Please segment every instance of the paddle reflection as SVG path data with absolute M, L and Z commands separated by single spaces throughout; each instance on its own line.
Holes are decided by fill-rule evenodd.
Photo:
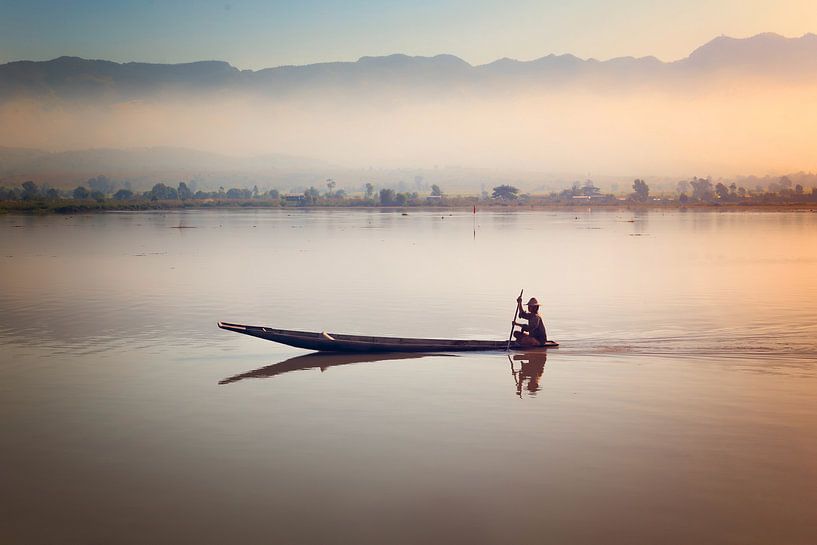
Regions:
M 523 389 L 527 391 L 528 395 L 533 396 L 541 389 L 540 383 L 544 370 L 547 359 L 547 353 L 542 351 L 540 352 L 533 352 L 508 356 L 511 366 L 511 371 L 516 384 L 516 393 L 521 399 Z M 518 371 L 515 367 L 515 362 L 521 362 Z
M 331 367 L 360 363 L 422 358 L 425 357 L 436 356 L 440 354 L 410 353 L 313 353 L 295 357 L 251 371 L 223 379 L 218 384 L 227 384 L 250 378 L 267 378 L 293 371 L 313 369 L 317 368 L 323 371 Z

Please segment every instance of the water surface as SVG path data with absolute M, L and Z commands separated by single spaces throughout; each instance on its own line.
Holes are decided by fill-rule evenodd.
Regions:
M 0 464 L 4 469 L 0 541 L 14 543 L 419 543 L 815 543 L 817 530 L 817 214 L 733 212 L 539 212 L 499 213 L 423 212 L 243 210 L 0 218 L 0 430 Z M 515 298 L 521 288 L 541 301 L 549 335 L 563 346 L 547 355 L 494 353 L 368 358 L 321 356 L 216 329 L 219 320 L 305 330 L 382 335 L 496 339 L 507 337 Z

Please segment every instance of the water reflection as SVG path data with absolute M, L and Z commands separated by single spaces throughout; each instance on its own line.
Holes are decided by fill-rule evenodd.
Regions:
M 408 353 L 353 353 L 349 354 L 339 353 L 312 353 L 295 357 L 221 380 L 218 384 L 228 384 L 251 378 L 267 378 L 294 371 L 313 369 L 318 368 L 322 372 L 331 367 L 360 363 L 413 359 L 438 356 L 442 354 Z M 450 358 L 455 356 L 446 355 Z
M 318 369 L 323 372 L 332 367 L 362 363 L 380 362 L 435 357 L 462 357 L 453 354 L 399 353 L 311 353 L 287 359 L 280 362 L 225 378 L 218 382 L 221 385 L 233 383 L 246 379 L 259 378 L 268 378 L 295 371 Z M 521 399 L 523 390 L 530 396 L 534 396 L 542 388 L 540 384 L 547 358 L 547 354 L 543 352 L 512 354 L 507 355 L 516 387 L 516 393 Z
M 0 431 L 0 467 L 4 467 L 1 543 L 80 543 L 181 541 L 200 544 L 245 541 L 292 543 L 542 542 L 567 543 L 817 543 L 814 510 L 817 499 L 817 282 L 817 214 L 715 213 L 692 210 L 688 214 L 656 212 L 477 212 L 479 235 L 472 243 L 474 214 L 411 211 L 409 216 L 373 211 L 213 211 L 56 216 L 0 216 Z M 494 352 L 421 360 L 422 354 L 304 354 L 268 342 L 213 330 L 217 318 L 296 329 L 414 337 L 489 338 L 505 336 L 514 298 L 522 287 L 542 295 L 551 333 L 563 343 L 546 364 L 545 354 Z M 274 380 L 221 389 L 222 384 L 310 369 Z M 316 378 L 318 369 L 378 361 L 388 365 L 346 367 Z M 524 256 L 525 266 L 508 266 L 505 256 Z M 305 526 L 302 513 L 321 513 Z
M 537 392 L 541 389 L 540 383 L 544 370 L 548 355 L 544 352 L 529 352 L 531 353 L 517 354 L 508 356 L 511 366 L 511 370 L 516 386 L 516 393 L 521 399 L 523 389 L 531 396 L 535 396 Z M 515 362 L 521 362 L 519 370 L 515 368 Z

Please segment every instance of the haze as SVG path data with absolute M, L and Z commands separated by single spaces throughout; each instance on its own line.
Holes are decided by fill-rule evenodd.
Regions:
M 813 132 L 817 116 L 817 38 L 812 33 L 794 39 L 767 33 L 748 39 L 717 38 L 678 62 L 664 63 L 654 58 L 627 58 L 601 62 L 568 56 L 548 56 L 532 62 L 501 61 L 475 67 L 453 56 L 365 58 L 353 63 L 336 63 L 241 72 L 222 62 L 187 65 L 133 65 L 62 59 L 46 63 L 13 63 L 0 67 L 1 146 L 58 150 L 176 146 L 244 157 L 272 153 L 312 158 L 348 168 L 430 168 L 453 165 L 480 168 L 547 172 L 575 176 L 665 176 L 769 174 L 817 170 Z

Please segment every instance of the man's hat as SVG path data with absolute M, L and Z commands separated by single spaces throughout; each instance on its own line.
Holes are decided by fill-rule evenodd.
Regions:
M 539 306 L 539 303 L 537 299 L 536 298 L 532 298 L 528 301 L 527 306 Z

